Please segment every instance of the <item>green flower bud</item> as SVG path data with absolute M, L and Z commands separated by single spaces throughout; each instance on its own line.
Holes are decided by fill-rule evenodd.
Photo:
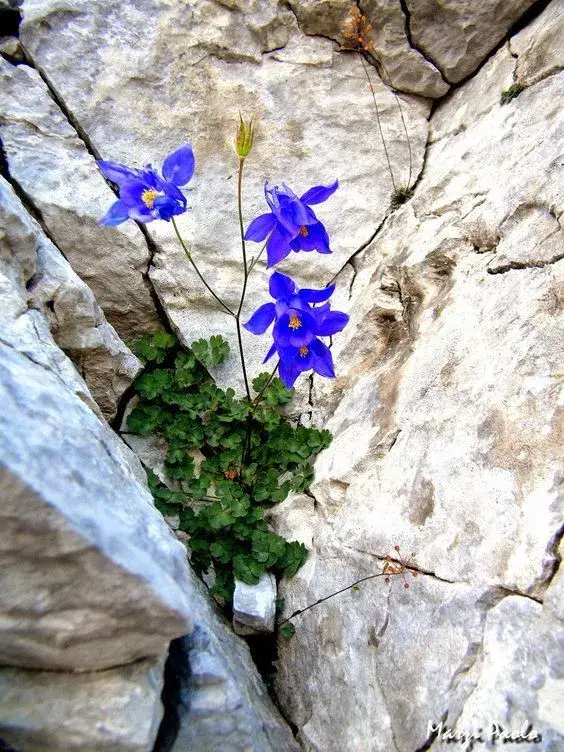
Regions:
M 252 116 L 248 123 L 244 122 L 241 113 L 239 113 L 240 121 L 237 128 L 235 143 L 235 150 L 237 155 L 242 159 L 246 158 L 249 154 L 253 145 L 254 135 L 255 129 Z

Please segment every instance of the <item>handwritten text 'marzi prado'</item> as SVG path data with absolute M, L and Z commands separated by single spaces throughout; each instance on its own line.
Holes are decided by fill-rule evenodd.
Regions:
M 488 743 L 493 746 L 498 742 L 502 744 L 518 744 L 527 742 L 536 744 L 542 742 L 542 735 L 526 720 L 519 730 L 506 730 L 499 723 L 491 722 L 488 728 L 479 728 L 475 730 L 458 730 L 448 726 L 441 722 L 437 724 L 429 721 L 427 731 L 429 741 L 437 740 L 444 743 L 459 744 L 461 749 L 465 752 L 471 752 L 475 744 L 483 744 Z

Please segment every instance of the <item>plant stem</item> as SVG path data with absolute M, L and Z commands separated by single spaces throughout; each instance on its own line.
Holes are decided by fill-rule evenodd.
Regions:
M 233 310 L 226 305 L 213 290 L 202 275 L 193 258 L 191 253 L 185 243 L 180 234 L 174 216 L 171 219 L 177 237 L 187 257 L 199 278 L 207 289 L 217 302 L 221 305 L 225 312 L 232 316 L 236 316 Z
M 248 402 L 252 402 L 251 394 L 247 375 L 243 345 L 240 319 L 245 297 L 249 272 L 247 264 L 246 247 L 244 236 L 244 228 L 242 208 L 242 183 L 244 163 L 244 158 L 240 158 L 239 163 L 237 191 L 237 198 L 239 223 L 244 269 L 244 276 L 243 287 L 239 304 L 238 309 L 235 315 L 238 341 L 243 375 Z
M 367 66 L 362 53 L 359 51 L 359 56 L 369 84 L 373 99 L 375 108 L 378 127 L 384 150 L 386 159 L 392 182 L 394 192 L 397 190 L 394 178 L 390 160 L 384 137 L 382 129 L 375 91 L 368 71 Z
M 259 260 L 263 253 L 266 248 L 266 243 L 265 243 L 256 258 L 251 258 L 251 261 L 249 267 L 248 274 L 250 275 L 256 264 Z
M 386 67 L 380 58 L 375 56 L 373 51 L 372 55 L 376 61 L 377 65 L 381 67 L 384 72 L 387 79 L 386 83 L 394 95 L 402 122 L 408 149 L 408 157 L 409 163 L 408 178 L 406 188 L 410 187 L 413 168 L 413 162 L 411 144 L 407 127 L 400 99 L 391 81 L 390 75 Z
M 354 587 L 363 582 L 386 575 L 386 572 L 380 572 L 378 573 L 364 577 L 345 587 L 308 605 L 305 607 L 294 612 L 288 617 L 278 624 L 278 629 L 284 624 L 288 622 L 295 617 L 328 600 Z

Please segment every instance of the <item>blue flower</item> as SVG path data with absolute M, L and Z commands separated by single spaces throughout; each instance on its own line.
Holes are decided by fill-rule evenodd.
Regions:
M 97 161 L 98 166 L 104 176 L 118 186 L 120 198 L 110 208 L 99 223 L 115 227 L 130 218 L 145 223 L 158 219 L 170 220 L 174 215 L 184 213 L 187 208 L 187 200 L 178 187 L 187 184 L 193 176 L 195 163 L 192 147 L 186 144 L 166 157 L 162 169 L 162 176 L 149 164 L 143 169 L 128 168 L 124 165 L 110 161 Z
M 293 250 L 294 252 L 315 250 L 325 254 L 331 253 L 327 231 L 310 207 L 328 199 L 339 186 L 336 180 L 331 186 L 314 186 L 299 198 L 285 184 L 271 188 L 265 183 L 265 197 L 271 211 L 261 215 L 251 222 L 245 234 L 245 239 L 261 243 L 268 236 L 266 247 L 267 255 L 267 267 L 271 267 L 284 259 Z
M 312 369 L 321 375 L 333 377 L 334 371 L 330 349 L 317 337 L 330 336 L 342 330 L 349 320 L 348 314 L 337 311 L 331 311 L 328 301 L 335 289 L 335 284 L 321 290 L 307 289 L 299 289 L 291 278 L 279 272 L 274 272 L 270 278 L 269 291 L 275 302 L 261 305 L 244 325 L 247 330 L 255 334 L 263 334 L 274 321 L 273 334 L 274 342 L 266 357 L 264 363 L 277 351 L 280 358 L 279 374 L 285 385 L 291 387 L 300 373 Z M 324 304 L 316 307 L 312 306 L 319 303 Z

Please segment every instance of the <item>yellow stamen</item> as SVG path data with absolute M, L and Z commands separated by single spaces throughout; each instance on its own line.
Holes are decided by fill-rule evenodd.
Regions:
M 155 199 L 159 196 L 159 192 L 153 188 L 150 188 L 143 191 L 141 195 L 141 198 L 146 207 L 152 209 L 154 204 Z
M 299 230 L 299 234 L 303 236 L 303 237 L 307 237 L 309 233 L 309 232 L 306 226 L 301 226 Z
M 301 357 L 306 357 L 309 351 L 307 347 L 305 346 L 299 348 L 299 353 Z
M 298 317 L 297 315 L 293 315 L 290 319 L 289 323 L 289 327 L 294 330 L 295 330 L 301 327 L 302 323 Z

